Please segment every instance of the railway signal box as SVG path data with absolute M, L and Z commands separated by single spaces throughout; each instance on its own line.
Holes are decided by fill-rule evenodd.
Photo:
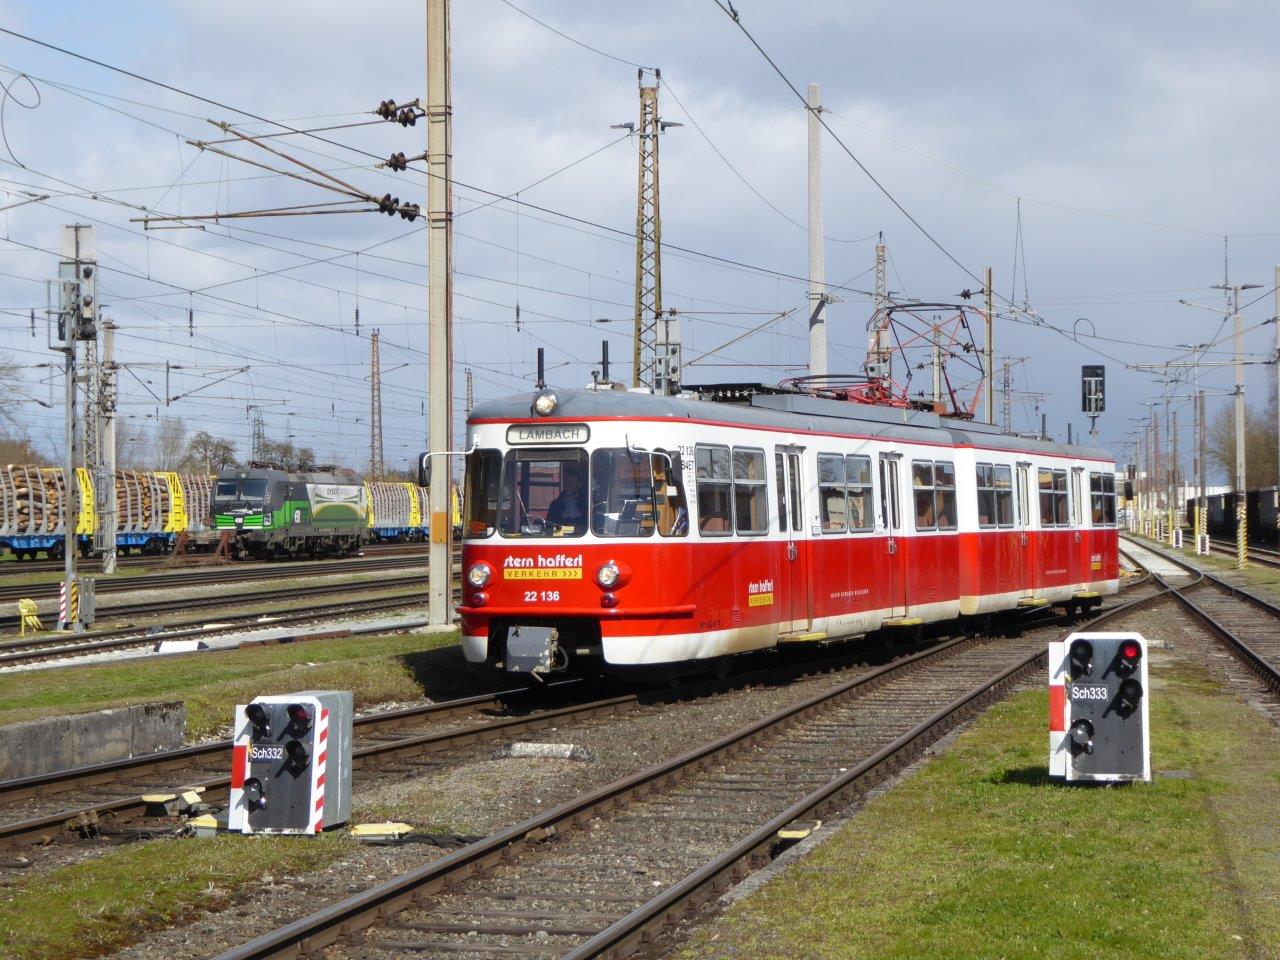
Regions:
M 291 833 L 312 834 L 346 822 L 350 817 L 353 699 L 349 691 L 309 691 L 293 694 L 257 697 L 249 704 L 237 706 L 235 714 L 228 829 L 244 833 Z
M 1063 777 L 1068 781 L 1107 781 L 1150 780 L 1147 643 L 1138 633 L 1074 633 L 1065 641 L 1049 643 L 1050 775 Z

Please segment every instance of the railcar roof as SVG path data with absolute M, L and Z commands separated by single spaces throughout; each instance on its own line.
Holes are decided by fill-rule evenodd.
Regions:
M 873 406 L 800 394 L 752 395 L 749 403 L 725 403 L 686 396 L 670 397 L 627 391 L 553 388 L 559 402 L 554 420 L 622 418 L 704 421 L 826 433 L 847 433 L 878 438 L 984 447 L 1012 451 L 1111 461 L 1112 455 L 1103 449 L 1004 434 L 990 425 L 951 420 L 928 412 Z M 473 407 L 468 422 L 526 420 L 532 416 L 532 404 L 538 393 L 530 392 L 484 402 Z
M 361 485 L 364 479 L 357 475 L 343 475 L 314 472 L 294 473 L 272 468 L 226 468 L 219 472 L 218 479 L 237 479 L 241 478 L 340 485 Z

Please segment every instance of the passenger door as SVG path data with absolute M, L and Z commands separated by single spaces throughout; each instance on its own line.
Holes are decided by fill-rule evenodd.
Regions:
M 906 544 L 903 537 L 903 516 L 901 506 L 900 473 L 901 456 L 897 454 L 881 453 L 879 459 L 880 503 L 880 519 L 883 531 L 883 541 L 885 545 L 884 574 L 885 591 L 882 597 L 883 606 L 888 608 L 887 617 L 906 616 L 908 585 Z
M 811 584 L 809 574 L 808 542 L 803 529 L 804 511 L 800 447 L 775 447 L 775 493 L 780 531 L 784 534 L 783 555 L 779 569 L 779 604 L 780 630 L 784 632 L 808 631 L 811 623 Z
M 1090 505 L 1090 500 L 1085 482 L 1085 472 L 1083 467 L 1072 467 L 1069 486 L 1070 512 L 1072 527 L 1071 562 L 1069 570 L 1070 583 L 1077 585 L 1083 585 L 1088 581 L 1089 561 L 1092 539 L 1089 530 L 1090 523 L 1088 518 Z

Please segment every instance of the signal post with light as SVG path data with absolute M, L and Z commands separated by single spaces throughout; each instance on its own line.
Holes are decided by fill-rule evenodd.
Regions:
M 290 833 L 315 834 L 346 822 L 350 817 L 353 699 L 349 691 L 311 691 L 293 694 L 259 697 L 235 710 L 228 830 L 246 833 Z
M 1077 633 L 1049 645 L 1050 774 L 1071 781 L 1150 781 L 1147 648 L 1146 640 L 1138 633 Z

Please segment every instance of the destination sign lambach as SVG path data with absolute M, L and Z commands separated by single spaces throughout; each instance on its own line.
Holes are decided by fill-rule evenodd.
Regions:
M 582 444 L 587 442 L 590 436 L 590 429 L 586 423 L 529 423 L 527 424 L 513 424 L 507 428 L 506 438 L 508 445 L 573 444 Z

